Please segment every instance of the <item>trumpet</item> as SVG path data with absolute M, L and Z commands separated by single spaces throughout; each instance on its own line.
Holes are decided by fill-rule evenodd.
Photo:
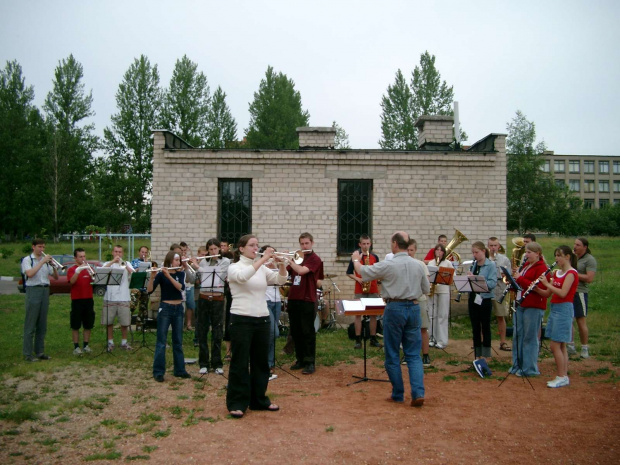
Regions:
M 85 262 L 81 265 L 79 265 L 77 271 L 86 270 L 93 279 L 96 273 L 94 269 L 92 267 L 87 261 L 83 261 Z
M 273 252 L 273 256 L 277 258 L 284 259 L 291 259 L 295 263 L 299 265 L 305 260 L 303 254 L 312 252 L 312 250 L 299 250 L 293 253 L 281 252 Z M 257 255 L 264 256 L 264 253 L 257 252 Z
M 181 266 L 177 267 L 168 267 L 150 268 L 145 271 L 148 272 L 159 272 L 165 270 L 169 270 L 167 271 L 174 270 L 181 270 L 184 268 Z
M 65 271 L 67 267 L 66 265 L 63 265 L 56 260 L 55 258 L 51 257 L 51 260 L 47 263 L 54 268 L 59 271 Z M 42 252 L 40 253 L 44 256 L 42 257 L 46 257 L 49 255 Z

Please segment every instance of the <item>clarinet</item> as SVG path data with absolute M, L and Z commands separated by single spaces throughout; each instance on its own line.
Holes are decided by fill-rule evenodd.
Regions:
M 531 293 L 541 280 L 543 276 L 547 276 L 552 270 L 556 265 L 557 262 L 553 262 L 547 269 L 543 274 L 543 275 L 538 277 L 535 281 L 533 281 L 523 294 L 522 294 L 520 299 L 517 300 L 517 304 L 520 305 L 527 296 Z
M 472 272 L 475 270 L 475 267 L 477 263 L 478 262 L 474 259 L 469 271 Z M 459 292 L 457 295 L 456 299 L 455 297 L 455 302 L 460 302 L 463 292 Z
M 502 304 L 505 298 L 508 293 L 509 292 L 513 290 L 512 285 L 513 284 L 509 281 L 501 297 L 496 301 L 500 304 Z M 502 271 L 504 274 L 508 274 L 508 269 L 504 267 L 501 267 Z M 522 290 L 517 284 L 517 289 L 513 289 L 516 291 L 520 291 Z

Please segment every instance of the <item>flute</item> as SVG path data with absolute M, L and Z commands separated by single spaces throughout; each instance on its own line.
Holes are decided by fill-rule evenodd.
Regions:
M 521 298 L 517 300 L 517 304 L 520 305 L 527 296 L 531 293 L 541 280 L 543 276 L 547 276 L 552 270 L 556 265 L 557 262 L 553 262 L 547 269 L 544 273 L 531 283 L 529 287 L 522 293 Z

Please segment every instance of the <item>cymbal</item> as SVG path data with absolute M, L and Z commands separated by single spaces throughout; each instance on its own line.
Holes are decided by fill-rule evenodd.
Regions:
M 338 277 L 338 275 L 330 274 L 325 274 L 324 277 L 327 278 L 333 278 Z

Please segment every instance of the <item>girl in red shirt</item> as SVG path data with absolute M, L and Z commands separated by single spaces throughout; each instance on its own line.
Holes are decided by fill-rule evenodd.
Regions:
M 551 309 L 545 333 L 551 340 L 550 349 L 554 356 L 557 369 L 557 375 L 555 379 L 548 382 L 547 387 L 556 388 L 569 385 L 569 379 L 567 375 L 568 361 L 567 343 L 571 342 L 571 330 L 573 315 L 573 299 L 578 286 L 577 259 L 570 247 L 564 245 L 554 249 L 555 260 L 559 269 L 554 271 L 550 280 L 545 276 L 541 276 L 541 282 L 546 288 L 545 295 L 552 295 L 551 302 Z

